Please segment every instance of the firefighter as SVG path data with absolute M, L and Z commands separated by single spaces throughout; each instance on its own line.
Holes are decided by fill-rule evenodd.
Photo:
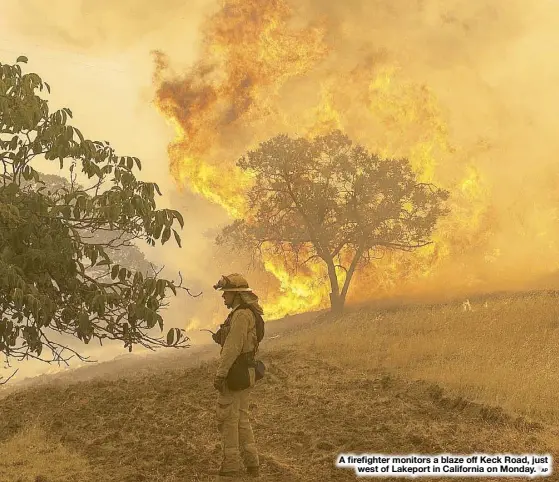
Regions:
M 224 305 L 231 310 L 227 318 L 213 338 L 221 347 L 219 364 L 214 381 L 214 387 L 218 390 L 217 421 L 222 443 L 222 461 L 219 471 L 220 480 L 228 480 L 239 475 L 241 471 L 241 457 L 249 476 L 259 477 L 259 457 L 249 417 L 249 399 L 257 378 L 255 371 L 254 359 L 263 330 L 263 311 L 258 302 L 258 298 L 252 291 L 244 277 L 237 273 L 221 277 L 221 279 L 213 288 L 223 292 Z

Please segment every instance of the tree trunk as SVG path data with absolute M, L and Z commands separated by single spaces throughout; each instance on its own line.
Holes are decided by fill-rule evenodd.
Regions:
M 336 315 L 339 315 L 343 313 L 344 309 L 345 301 L 345 297 L 339 294 L 330 293 L 331 312 Z
M 364 250 L 360 247 L 357 251 L 353 259 L 347 272 L 345 281 L 340 293 L 340 290 L 333 260 L 328 260 L 327 262 L 330 281 L 332 290 L 330 294 L 331 312 L 336 315 L 342 314 L 344 310 L 346 298 L 350 283 L 358 263 L 363 254 Z
M 355 272 L 357 265 L 363 254 L 364 249 L 360 247 L 357 251 L 351 263 L 348 271 L 346 277 L 344 284 L 341 291 L 341 295 L 345 301 L 351 280 Z
M 331 286 L 330 300 L 331 306 L 331 312 L 335 314 L 341 314 L 343 311 L 345 299 L 345 295 L 340 295 L 339 285 L 336 272 L 334 263 L 332 259 L 327 261 L 328 271 L 329 278 Z

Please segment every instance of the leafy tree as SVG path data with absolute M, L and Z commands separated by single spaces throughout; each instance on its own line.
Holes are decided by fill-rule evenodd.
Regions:
M 101 343 L 105 339 L 122 341 L 129 351 L 137 344 L 153 349 L 159 346 L 185 347 L 188 338 L 177 328 L 169 330 L 166 337 L 155 337 L 150 334 L 153 328 L 163 329 L 163 319 L 159 312 L 169 292 L 175 294 L 182 284 L 158 277 L 158 273 L 144 274 L 114 262 L 115 251 L 141 238 L 154 247 L 157 239 L 164 244 L 173 236 L 180 247 L 181 239 L 174 227 L 176 222 L 183 228 L 183 218 L 177 210 L 156 210 L 155 192 L 161 195 L 157 184 L 138 181 L 133 171 L 142 167 L 138 158 L 117 156 L 108 142 L 86 140 L 80 131 L 67 123 L 73 114 L 66 108 L 50 113 L 48 103 L 39 93 L 51 89 L 36 73 L 23 73 L 21 64 L 28 60 L 21 56 L 14 65 L 0 64 L 0 159 L 3 168 L 0 180 L 0 351 L 8 360 L 36 358 L 49 363 L 67 361 L 66 353 L 84 360 L 77 352 L 58 342 L 57 338 L 75 337 L 87 344 L 95 338 Z M 69 163 L 71 182 L 50 178 L 47 185 L 32 164 L 35 159 L 58 161 L 61 169 Z M 87 176 L 93 185 L 85 188 L 75 183 L 77 169 Z
M 400 250 L 409 251 L 430 244 L 430 236 L 439 217 L 447 213 L 444 203 L 449 193 L 430 184 L 419 182 L 407 159 L 382 159 L 354 143 L 339 131 L 309 140 L 304 138 L 292 139 L 285 135 L 279 135 L 261 144 L 258 149 L 249 152 L 238 161 L 237 166 L 254 175 L 254 183 L 248 194 L 249 215 L 243 220 L 238 220 L 225 228 L 217 238 L 218 245 L 242 245 L 261 250 L 264 245 L 277 254 L 287 254 L 286 259 L 295 259 L 295 265 L 300 266 L 312 260 L 319 260 L 326 264 L 331 290 L 330 297 L 332 312 L 342 312 L 354 271 L 371 261 L 371 254 L 385 250 Z
M 81 239 L 90 243 L 102 245 L 112 262 L 114 264 L 140 271 L 144 274 L 161 269 L 156 267 L 146 259 L 144 253 L 134 244 L 131 236 L 121 231 L 111 230 L 113 231 L 99 230 L 94 231 L 86 230 L 79 230 Z M 77 189 L 83 190 L 84 186 L 76 185 L 76 177 L 74 173 L 69 180 L 61 176 L 50 174 L 40 174 L 40 183 L 33 180 L 27 181 L 22 181 L 20 187 L 31 187 L 34 191 L 44 186 L 52 192 L 62 189 L 65 189 L 69 191 Z M 106 268 L 96 265 L 91 271 L 99 276 L 103 276 L 103 272 Z

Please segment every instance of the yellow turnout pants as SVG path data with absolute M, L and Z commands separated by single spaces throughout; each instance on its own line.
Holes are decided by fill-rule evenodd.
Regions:
M 223 392 L 219 394 L 217 410 L 217 415 L 218 429 L 221 435 L 222 451 L 222 458 L 221 471 L 226 472 L 234 472 L 241 469 L 240 458 L 242 457 L 245 467 L 256 467 L 260 464 L 254 436 L 249 418 L 249 399 L 252 388 L 240 391 L 231 391 L 225 387 Z

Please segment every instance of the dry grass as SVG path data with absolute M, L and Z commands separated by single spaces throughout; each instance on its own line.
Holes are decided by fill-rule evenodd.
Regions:
M 87 481 L 91 472 L 88 461 L 85 457 L 71 451 L 59 442 L 49 441 L 47 436 L 43 429 L 35 425 L 30 424 L 23 429 L 1 446 L 0 471 L 0 481 L 32 482 L 47 478 L 42 473 L 47 472 L 52 480 L 63 481 L 69 480 L 76 481 Z M 50 463 L 56 461 L 55 465 Z
M 559 424 L 559 306 L 559 295 L 555 293 L 535 293 L 505 297 L 481 298 L 471 303 L 472 311 L 464 311 L 461 305 L 420 306 L 373 313 L 363 309 L 321 326 L 318 339 L 316 328 L 306 330 L 288 344 L 311 350 L 348 368 L 367 371 L 383 371 L 410 379 L 420 379 L 439 383 L 456 394 L 492 404 L 555 424 Z
M 474 312 L 462 312 L 458 306 L 416 307 L 382 312 L 362 310 L 347 314 L 340 320 L 321 320 L 302 329 L 267 341 L 261 353 L 269 373 L 254 391 L 253 425 L 262 455 L 262 481 L 302 481 L 357 480 L 352 471 L 336 469 L 333 461 L 339 452 L 425 453 L 527 452 L 559 454 L 557 419 L 559 412 L 554 386 L 557 360 L 556 298 L 546 293 L 525 298 L 491 299 L 487 309 L 480 303 L 472 303 Z M 27 481 L 126 482 L 167 482 L 215 480 L 206 473 L 219 462 L 219 442 L 214 420 L 215 393 L 210 385 L 216 362 L 202 360 L 199 364 L 123 380 L 84 381 L 70 386 L 37 387 L 9 395 L 0 406 L 0 453 L 7 456 L 0 465 L 1 470 L 11 469 L 1 482 Z M 539 424 L 520 414 L 536 417 Z

